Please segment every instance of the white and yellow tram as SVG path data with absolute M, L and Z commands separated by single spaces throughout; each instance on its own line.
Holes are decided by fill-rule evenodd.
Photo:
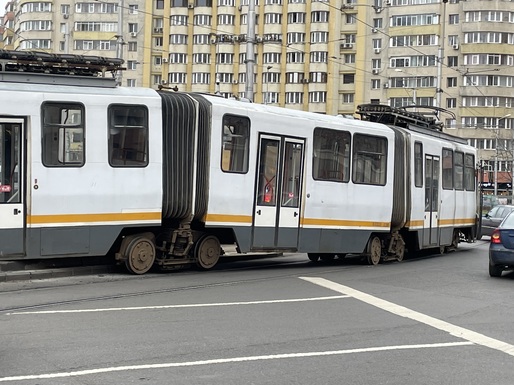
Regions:
M 222 252 L 220 244 L 236 244 L 239 252 L 262 251 L 306 252 L 311 260 L 328 259 L 350 253 L 365 254 L 372 265 L 386 259 L 402 259 L 406 249 L 413 251 L 427 248 L 454 249 L 462 236 L 473 241 L 476 223 L 475 149 L 462 140 L 416 123 L 426 122 L 423 117 L 382 106 L 362 106 L 362 121 L 237 101 L 206 95 L 119 87 L 111 80 L 86 73 L 76 77 L 61 74 L 63 57 L 56 55 L 36 61 L 58 69 L 57 74 L 21 73 L 9 72 L 9 66 L 30 65 L 30 56 L 17 65 L 6 51 L 0 57 L 0 240 L 0 259 L 32 259 L 115 254 L 134 273 L 145 273 L 155 264 L 168 269 L 194 264 L 206 269 L 214 267 Z M 87 59 L 96 71 L 116 70 L 119 64 Z M 390 124 L 374 122 L 377 116 L 395 117 Z

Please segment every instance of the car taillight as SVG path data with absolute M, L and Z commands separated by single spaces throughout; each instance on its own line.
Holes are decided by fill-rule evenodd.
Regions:
M 500 233 L 501 232 L 497 229 L 496 228 L 491 236 L 491 243 L 497 244 L 501 244 L 502 243 Z

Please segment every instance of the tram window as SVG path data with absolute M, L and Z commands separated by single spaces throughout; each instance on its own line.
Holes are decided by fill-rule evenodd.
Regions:
M 443 148 L 442 153 L 442 185 L 443 189 L 453 189 L 454 185 L 453 176 L 453 165 L 454 167 L 453 158 L 453 150 L 449 149 Z
M 148 165 L 148 112 L 146 106 L 126 105 L 111 105 L 108 110 L 109 120 L 109 137 L 108 148 L 109 164 L 113 167 L 144 167 Z
M 57 102 L 49 102 L 42 105 L 42 162 L 46 167 L 64 166 L 79 167 L 84 165 L 84 108 L 81 104 Z
M 352 166 L 352 181 L 357 184 L 386 185 L 387 150 L 387 139 L 382 137 L 378 137 L 359 134 L 355 134 L 354 138 Z
M 350 175 L 350 146 L 351 138 L 350 133 L 347 132 L 318 127 L 314 129 L 313 146 L 313 178 L 316 180 L 323 180 L 341 182 L 348 182 Z
M 415 183 L 415 187 L 422 187 L 423 185 L 423 147 L 422 143 L 418 142 L 415 142 L 414 147 L 414 165 Z
M 463 190 L 464 188 L 464 154 L 461 152 L 455 152 L 454 157 L 454 186 L 456 190 Z
M 250 125 L 250 120 L 245 117 L 230 115 L 225 115 L 223 119 L 222 156 L 221 165 L 222 170 L 226 172 L 239 173 L 244 173 L 248 172 L 249 145 Z
M 464 163 L 464 186 L 465 190 L 470 191 L 475 191 L 475 164 L 474 155 L 470 154 L 465 154 Z

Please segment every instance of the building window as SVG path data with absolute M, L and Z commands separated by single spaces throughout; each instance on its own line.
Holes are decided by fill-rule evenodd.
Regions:
M 449 24 L 458 24 L 459 22 L 459 14 L 453 14 L 449 15 Z
M 136 4 L 129 4 L 129 14 L 135 15 L 138 14 L 138 7 L 140 7 Z
M 310 53 L 310 62 L 313 63 L 325 63 L 327 62 L 328 54 L 327 52 L 323 51 L 315 51 Z
M 456 108 L 457 106 L 457 99 L 455 98 L 447 98 L 446 100 L 447 108 Z
M 187 26 L 188 24 L 188 16 L 186 15 L 174 15 L 170 17 L 170 25 L 173 26 Z M 154 24 L 155 32 L 162 32 L 163 24 L 163 19 L 159 18 L 155 18 L 157 19 L 154 19 Z M 205 25 L 210 25 L 210 15 L 209 17 L 209 24 L 205 23 Z
M 329 18 L 329 12 L 327 11 L 315 11 L 311 12 L 311 22 L 314 23 L 327 23 Z
M 270 52 L 268 53 L 264 53 L 263 56 L 263 63 L 266 64 L 279 64 L 281 61 L 281 55 L 280 53 Z
M 449 56 L 448 59 L 448 67 L 457 67 L 458 65 L 458 56 Z
M 356 55 L 352 53 L 353 54 L 344 54 L 344 63 L 347 64 L 355 64 L 356 62 Z
M 286 104 L 299 104 L 303 103 L 303 92 L 286 92 L 285 95 L 286 100 Z
M 287 52 L 286 55 L 286 62 L 289 63 L 304 63 L 305 53 L 303 52 L 294 51 L 292 52 Z
M 447 87 L 457 87 L 457 77 L 448 77 L 447 80 Z
M 193 24 L 196 26 L 206 26 L 206 25 L 210 26 L 212 23 L 212 17 L 211 15 L 197 14 L 199 15 L 194 15 L 193 20 Z M 203 36 L 207 36 L 209 35 L 205 35 Z
M 291 12 L 287 14 L 288 22 L 288 24 L 305 24 L 306 16 L 306 14 L 302 12 Z
M 218 25 L 234 25 L 235 20 L 235 16 L 233 15 L 226 14 L 222 14 L 217 16 Z
M 127 79 L 126 84 L 127 87 L 136 87 L 137 85 L 136 79 Z
M 343 93 L 342 96 L 342 100 L 343 104 L 349 104 L 354 103 L 354 94 L 352 93 Z
M 196 72 L 192 74 L 192 84 L 210 84 L 210 73 L 209 73 Z
M 308 97 L 309 95 L 309 103 L 326 103 L 326 92 L 322 91 L 316 91 L 312 92 L 309 92 Z
M 210 56 L 212 56 L 208 53 L 194 53 L 192 56 L 193 63 L 198 64 L 209 64 L 211 61 Z M 170 58 L 173 57 L 173 59 L 170 63 L 185 63 L 181 60 L 185 60 L 186 56 L 186 54 L 178 54 L 174 53 L 176 54 L 170 54 Z M 180 60 L 182 61 L 177 61 Z
M 315 32 L 311 32 L 310 37 L 311 40 L 309 41 L 312 43 L 324 43 L 328 41 L 328 32 L 321 31 L 317 31 Z
M 343 74 L 343 84 L 354 84 L 355 80 L 355 74 Z
M 171 84 L 186 84 L 186 78 L 187 80 L 186 73 L 176 72 L 172 72 L 168 74 L 168 82 Z
M 325 72 L 310 72 L 309 77 L 309 82 L 314 83 L 327 83 L 328 78 L 328 74 Z
M 371 79 L 371 88 L 374 89 L 380 89 L 381 83 L 380 79 Z
M 127 48 L 129 52 L 137 52 L 137 42 L 128 42 L 127 44 Z

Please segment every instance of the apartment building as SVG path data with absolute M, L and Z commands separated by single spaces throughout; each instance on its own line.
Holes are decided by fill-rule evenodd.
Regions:
M 514 147 L 513 127 L 514 37 L 514 1 L 500 0 L 256 0 L 251 8 L 248 0 L 122 0 L 118 2 L 57 0 L 51 1 L 18 0 L 9 2 L 4 22 L 3 45 L 17 49 L 121 57 L 127 62 L 121 83 L 128 86 L 165 87 L 186 91 L 217 93 L 227 97 L 246 97 L 249 34 L 248 29 L 250 15 L 255 14 L 253 101 L 326 114 L 353 115 L 357 105 L 364 103 L 385 103 L 392 106 L 427 105 L 448 109 L 450 114 L 438 114 L 448 132 L 464 137 L 480 149 L 480 158 L 490 172 L 485 175 L 485 182 L 490 180 L 496 159 L 497 180 L 505 183 L 511 179 Z

